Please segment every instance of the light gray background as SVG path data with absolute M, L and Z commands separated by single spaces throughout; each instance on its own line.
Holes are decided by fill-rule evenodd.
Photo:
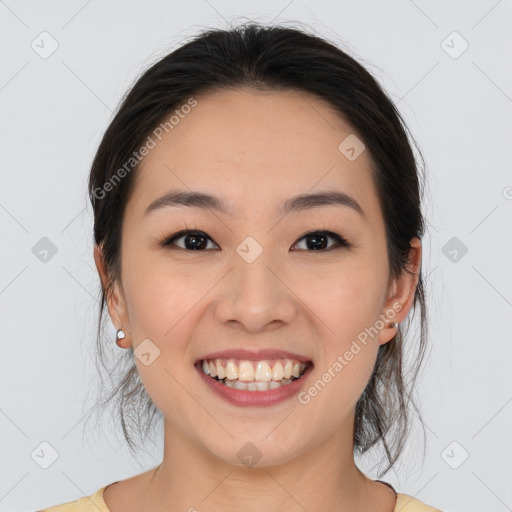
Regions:
M 0 45 L 1 173 L 0 206 L 1 237 L 0 310 L 2 331 L 0 407 L 0 511 L 27 512 L 89 495 L 103 485 L 137 474 L 161 462 L 161 446 L 142 457 L 143 465 L 137 465 L 121 442 L 82 432 L 82 418 L 91 405 L 97 378 L 93 361 L 99 284 L 92 256 L 92 216 L 86 193 L 86 179 L 95 150 L 122 95 L 144 68 L 203 28 L 224 27 L 235 21 L 300 22 L 343 47 L 367 66 L 394 99 L 426 158 L 428 177 L 424 271 L 428 278 L 432 346 L 418 391 L 428 436 L 424 462 L 417 423 L 401 465 L 383 477 L 400 491 L 447 511 L 512 511 L 512 388 L 511 384 L 512 272 L 512 174 L 510 164 L 512 74 L 510 69 L 512 5 L 511 0 L 453 1 L 260 1 L 194 0 L 174 2 L 154 1 L 0 1 Z M 31 456 L 43 441 L 51 444 L 60 456 L 48 469 L 42 469 Z M 33 41 L 41 47 L 44 30 L 58 43 L 58 49 L 45 60 L 31 47 Z M 57 246 L 57 253 L 43 263 L 32 249 L 45 236 Z M 453 243 L 466 245 L 467 254 L 461 252 Z M 470 46 L 460 55 L 465 40 Z

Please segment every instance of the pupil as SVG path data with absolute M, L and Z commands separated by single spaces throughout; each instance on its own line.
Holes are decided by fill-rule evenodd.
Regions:
M 200 235 L 191 234 L 186 236 L 185 240 L 185 244 L 189 249 L 193 250 L 204 249 L 206 246 L 205 237 L 204 237 Z M 186 242 L 190 242 L 191 240 L 191 244 Z M 202 239 L 202 244 L 201 242 Z
M 308 240 L 313 240 L 313 244 L 307 243 L 308 249 L 316 250 L 320 249 L 324 249 L 327 245 L 326 241 L 327 237 L 324 235 L 312 235 L 308 237 Z M 321 238 L 322 242 L 320 242 L 320 247 L 317 246 L 319 238 L 320 240 Z

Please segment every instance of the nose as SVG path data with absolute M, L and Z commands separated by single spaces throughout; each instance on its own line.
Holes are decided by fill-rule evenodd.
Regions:
M 248 263 L 236 253 L 233 259 L 233 267 L 224 280 L 222 286 L 219 290 L 219 297 L 216 303 L 215 317 L 220 323 L 252 333 L 276 329 L 290 323 L 293 319 L 297 312 L 297 299 L 285 282 L 285 277 L 276 265 L 270 262 L 265 250 L 254 262 Z

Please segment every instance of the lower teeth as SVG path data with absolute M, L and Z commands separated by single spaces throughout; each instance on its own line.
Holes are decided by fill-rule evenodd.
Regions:
M 293 377 L 290 379 L 283 379 L 280 381 L 273 381 L 263 382 L 261 381 L 245 382 L 237 380 L 233 380 L 231 381 L 227 378 L 220 380 L 217 378 L 213 378 L 220 383 L 228 387 L 240 390 L 259 391 L 266 391 L 278 388 L 289 384 L 298 378 Z

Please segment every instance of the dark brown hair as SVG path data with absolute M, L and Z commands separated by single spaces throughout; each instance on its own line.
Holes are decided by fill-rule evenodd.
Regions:
M 231 89 L 274 90 L 294 89 L 312 94 L 327 101 L 362 138 L 372 162 L 372 171 L 385 223 L 389 267 L 392 278 L 410 270 L 406 267 L 411 238 L 424 236 L 424 220 L 421 210 L 424 162 L 419 151 L 422 167 L 417 165 L 407 133 L 416 145 L 395 105 L 365 68 L 337 46 L 301 29 L 279 26 L 264 26 L 250 22 L 228 30 L 208 29 L 162 58 L 143 73 L 123 99 L 100 144 L 93 162 L 89 180 L 89 194 L 94 212 L 94 241 L 102 248 L 109 283 L 102 289 L 98 328 L 98 357 L 110 377 L 119 376 L 105 398 L 101 396 L 96 406 L 101 409 L 113 400 L 117 405 L 124 436 L 133 453 L 136 446 L 131 435 L 134 431 L 144 443 L 155 416 L 163 417 L 147 394 L 137 372 L 132 349 L 105 358 L 102 342 L 102 320 L 108 295 L 114 282 L 120 278 L 120 244 L 125 205 L 133 188 L 137 167 L 133 155 L 164 120 L 193 97 L 215 90 Z M 404 361 L 405 338 L 412 319 L 399 327 L 396 336 L 389 342 L 380 346 L 373 373 L 356 406 L 354 433 L 354 452 L 362 454 L 381 441 L 388 463 L 380 477 L 392 467 L 402 451 L 410 428 L 409 406 L 413 406 L 422 420 L 411 394 L 424 356 L 427 339 L 427 327 L 424 282 L 421 271 L 414 299 L 414 316 L 420 310 L 420 333 L 414 345 L 417 351 L 410 365 L 410 379 L 406 379 Z M 108 338 L 106 348 L 115 347 L 114 339 Z

